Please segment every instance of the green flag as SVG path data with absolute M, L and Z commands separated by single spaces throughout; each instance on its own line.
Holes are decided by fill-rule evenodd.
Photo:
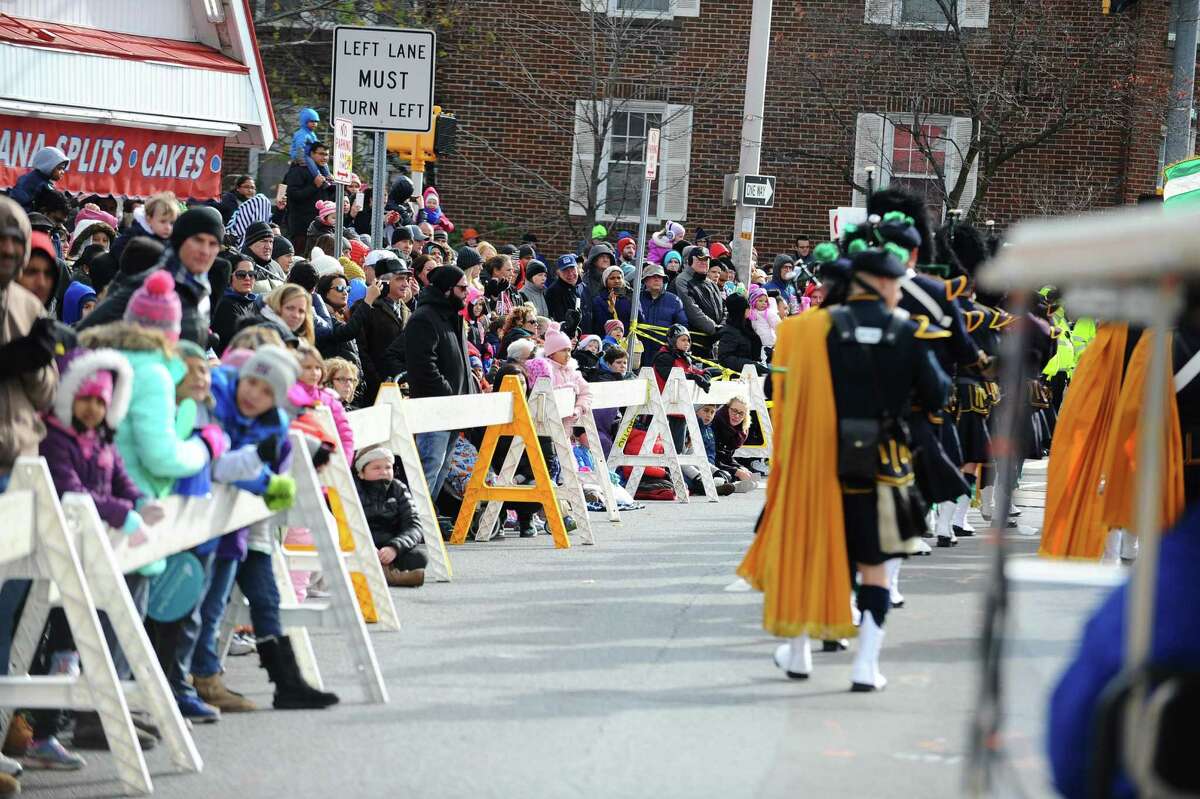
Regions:
M 1192 209 L 1200 206 L 1200 157 L 1193 157 L 1168 166 L 1164 171 L 1163 205 L 1171 207 Z

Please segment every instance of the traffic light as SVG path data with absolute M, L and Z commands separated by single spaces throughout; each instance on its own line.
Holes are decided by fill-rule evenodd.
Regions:
M 434 105 L 433 110 L 433 125 L 430 131 L 425 133 L 389 132 L 386 137 L 386 146 L 388 151 L 396 153 L 402 160 L 409 161 L 415 171 L 423 171 L 424 162 L 436 162 L 435 136 L 439 126 L 441 111 L 441 107 Z
M 1137 0 L 1102 0 L 1102 14 L 1106 14 L 1122 13 L 1131 10 L 1133 6 L 1137 3 Z

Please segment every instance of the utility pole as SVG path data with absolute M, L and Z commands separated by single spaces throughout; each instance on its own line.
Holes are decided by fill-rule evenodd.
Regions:
M 771 20 L 773 0 L 753 0 L 739 165 L 739 176 L 759 174 Z M 741 182 L 739 178 L 733 244 L 733 259 L 739 280 L 748 285 L 750 281 L 750 270 L 757 208 L 741 205 Z
M 1167 132 L 1164 165 L 1170 165 L 1191 156 L 1191 125 L 1195 79 L 1197 40 L 1197 21 L 1200 16 L 1200 0 L 1175 0 L 1174 4 L 1177 11 L 1172 84 L 1167 113 Z

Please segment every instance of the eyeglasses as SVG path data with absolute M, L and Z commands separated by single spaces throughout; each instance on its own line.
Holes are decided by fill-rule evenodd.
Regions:
M 457 290 L 464 291 L 464 292 L 468 289 L 468 285 L 464 284 L 459 284 L 454 286 L 454 289 Z
M 746 415 L 746 411 L 730 408 L 728 412 L 731 417 L 737 416 L 738 417 L 743 417 Z
M 239 279 L 250 279 L 254 277 L 254 273 L 255 272 L 251 271 L 240 270 L 233 273 L 233 277 Z
M 695 260 L 707 261 L 710 260 L 710 256 L 704 255 L 697 255 L 693 256 L 694 261 Z
M 355 378 L 347 376 L 341 377 L 334 377 L 331 382 L 339 384 L 354 385 L 358 383 L 358 380 Z

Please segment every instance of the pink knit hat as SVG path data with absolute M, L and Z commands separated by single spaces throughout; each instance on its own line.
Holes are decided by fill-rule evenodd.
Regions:
M 107 407 L 112 402 L 113 386 L 112 372 L 104 370 L 99 370 L 87 378 L 81 385 L 75 395 L 76 399 L 91 397 L 97 397 L 103 400 Z
M 550 378 L 552 374 L 550 361 L 544 357 L 526 359 L 524 366 L 527 381 L 527 385 L 530 389 L 536 384 L 537 380 L 543 377 Z
M 124 320 L 145 327 L 160 330 L 173 342 L 178 341 L 180 335 L 182 310 L 180 301 L 175 289 L 174 280 L 168 272 L 160 270 L 153 273 L 147 278 L 142 286 L 134 292 L 124 312 Z
M 320 200 L 315 203 L 316 210 L 318 219 L 333 214 L 336 208 L 335 204 L 331 201 L 325 200 Z
M 548 357 L 559 351 L 566 349 L 570 349 L 572 345 L 569 337 L 560 331 L 560 324 L 552 322 L 549 326 L 545 339 L 543 347 L 544 354 Z
M 98 221 L 103 223 L 114 229 L 118 228 L 118 221 L 115 216 L 102 210 L 85 207 L 78 212 L 75 221 L 76 226 L 85 221 Z

